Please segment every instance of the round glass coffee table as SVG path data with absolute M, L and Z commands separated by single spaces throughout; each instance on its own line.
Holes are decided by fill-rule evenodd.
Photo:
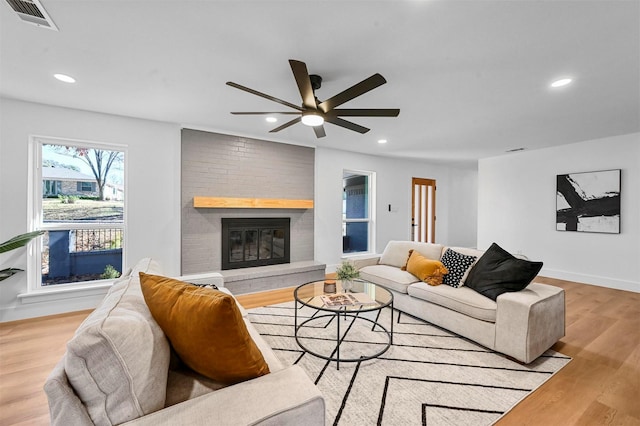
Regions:
M 347 292 L 342 286 L 342 282 L 337 280 L 334 292 L 325 292 L 325 281 L 317 281 L 304 284 L 296 288 L 294 292 L 295 306 L 294 321 L 294 334 L 297 344 L 305 351 L 320 358 L 330 361 L 336 361 L 336 366 L 338 370 L 341 362 L 357 362 L 377 358 L 388 350 L 393 343 L 393 294 L 385 288 L 363 280 L 354 280 L 351 287 Z M 351 324 L 356 321 L 366 321 L 372 324 L 371 333 L 378 327 L 386 337 L 381 344 L 382 349 L 376 348 L 372 354 L 368 353 L 357 358 L 340 358 L 340 347 L 345 336 L 341 335 L 341 322 L 348 319 L 352 319 Z M 319 353 L 319 351 L 311 349 L 308 344 L 303 342 L 299 333 L 301 329 L 314 327 L 323 328 L 332 321 L 336 321 L 335 349 L 328 355 Z M 316 309 L 318 313 L 298 323 L 298 304 Z M 389 330 L 379 322 L 380 314 L 385 307 L 391 307 L 390 323 Z M 374 312 L 375 318 L 367 318 L 366 312 Z

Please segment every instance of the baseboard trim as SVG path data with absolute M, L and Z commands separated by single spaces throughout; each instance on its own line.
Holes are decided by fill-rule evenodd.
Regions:
M 70 298 L 65 300 L 60 300 L 40 302 L 10 306 L 0 308 L 0 322 L 7 322 L 54 315 L 86 310 L 95 308 L 104 299 L 104 294 L 96 295 Z
M 620 290 L 629 291 L 640 293 L 640 282 L 635 281 L 623 280 L 607 277 L 584 274 L 566 271 L 544 268 L 540 271 L 539 275 L 552 278 L 581 283 Z

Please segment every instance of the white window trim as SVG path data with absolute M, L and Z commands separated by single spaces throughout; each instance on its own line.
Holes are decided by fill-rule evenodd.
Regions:
M 124 168 L 125 181 L 124 186 L 124 207 L 123 212 L 124 220 L 122 226 L 124 230 L 124 237 L 122 257 L 122 267 L 123 271 L 127 270 L 126 259 L 126 244 L 128 224 L 127 206 L 128 192 L 128 149 L 126 145 L 111 143 L 35 135 L 30 135 L 28 150 L 29 161 L 28 166 L 28 188 L 27 207 L 28 229 L 32 231 L 43 229 L 47 230 L 56 229 L 55 225 L 43 226 L 41 217 L 42 207 L 42 144 L 48 144 L 65 145 L 122 151 L 125 157 Z M 17 295 L 24 303 L 30 303 L 84 296 L 102 293 L 116 281 L 114 280 L 96 280 L 89 282 L 58 284 L 54 286 L 41 286 L 41 254 L 37 244 L 30 243 L 27 247 L 27 292 Z M 93 229 L 113 227 L 113 224 L 108 225 L 99 223 L 92 224 L 79 224 L 73 226 L 79 229 L 84 227 Z
M 376 254 L 376 194 L 377 190 L 376 185 L 376 172 L 363 170 L 351 169 L 343 169 L 342 175 L 344 180 L 344 173 L 350 173 L 368 176 L 369 203 L 368 204 L 368 219 L 341 219 L 341 226 L 346 222 L 369 222 L 368 233 L 369 238 L 367 251 L 350 253 L 342 253 L 342 258 L 355 258 L 373 254 Z

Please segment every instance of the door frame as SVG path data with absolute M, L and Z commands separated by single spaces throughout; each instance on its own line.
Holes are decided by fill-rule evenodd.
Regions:
M 411 194 L 411 224 L 410 237 L 411 241 L 430 242 L 435 244 L 436 204 L 436 179 L 430 179 L 412 177 Z M 417 192 L 416 188 L 421 188 Z

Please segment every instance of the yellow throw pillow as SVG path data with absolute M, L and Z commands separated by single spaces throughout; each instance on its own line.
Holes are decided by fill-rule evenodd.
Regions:
M 409 272 L 414 275 L 422 281 L 430 285 L 435 286 L 442 284 L 444 276 L 448 271 L 446 267 L 439 261 L 426 258 L 416 251 L 412 250 L 409 256 L 406 269 Z
M 408 251 L 408 255 L 406 260 L 404 264 L 401 268 L 402 271 L 406 271 L 407 269 L 407 265 L 412 253 L 415 250 L 411 249 Z
M 259 349 L 250 336 L 240 312 L 233 297 L 223 292 L 207 288 L 202 288 L 177 280 L 161 276 L 140 273 L 141 289 L 152 316 L 162 329 L 178 355 L 185 364 L 193 370 L 211 379 L 228 384 L 238 383 L 269 373 L 269 369 Z

